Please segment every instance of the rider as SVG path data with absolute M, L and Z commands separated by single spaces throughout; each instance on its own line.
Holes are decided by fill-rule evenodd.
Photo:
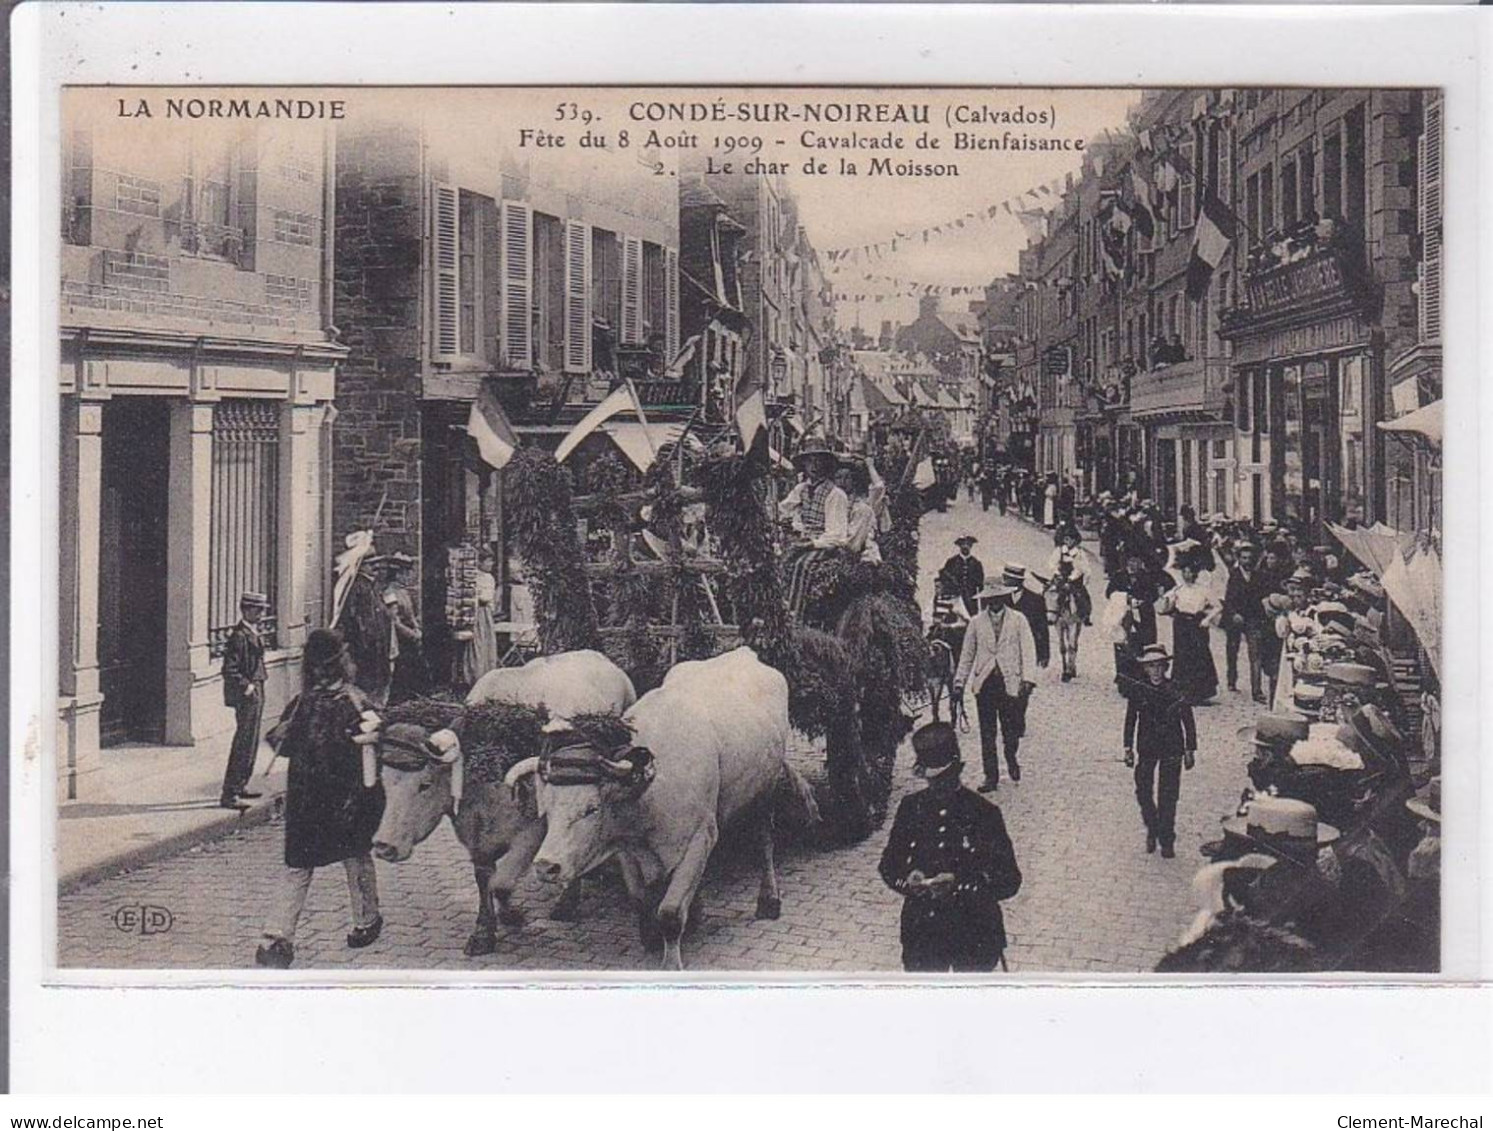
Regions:
M 1077 582 L 1076 599 L 1079 614 L 1085 626 L 1091 624 L 1092 605 L 1087 587 L 1088 555 L 1081 545 L 1081 534 L 1071 522 L 1060 526 L 1056 534 L 1056 547 L 1046 563 L 1046 574 L 1050 578 L 1049 587 L 1055 582 L 1066 562 L 1069 567 L 1068 576 Z

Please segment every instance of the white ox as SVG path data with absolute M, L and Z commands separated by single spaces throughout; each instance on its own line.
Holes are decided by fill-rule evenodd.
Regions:
M 478 921 L 464 949 L 469 956 L 491 953 L 496 946 L 496 921 L 513 927 L 522 923 L 522 915 L 512 903 L 512 893 L 528 870 L 546 832 L 532 795 L 506 787 L 501 781 L 466 781 L 459 744 L 434 744 L 448 749 L 442 758 L 434 750 L 428 763 L 413 770 L 384 765 L 382 775 L 387 802 L 373 845 L 377 856 L 395 863 L 409 858 L 415 846 L 431 834 L 443 816 L 450 818 L 457 836 L 471 857 L 479 896 Z M 537 658 L 521 667 L 492 670 L 481 677 L 467 695 L 467 704 L 502 701 L 546 709 L 554 721 L 585 713 L 622 713 L 637 700 L 628 675 L 599 651 L 581 650 Z M 576 892 L 573 885 L 557 906 L 556 917 L 573 912 Z
M 515 788 L 538 770 L 541 781 L 537 796 L 548 827 L 534 863 L 536 874 L 551 882 L 570 883 L 611 856 L 617 857 L 628 892 L 640 909 L 646 942 L 655 923 L 664 945 L 664 966 L 682 970 L 680 941 L 710 854 L 723 829 L 747 815 L 756 818 L 763 865 L 756 916 L 777 919 L 781 904 L 773 856 L 773 794 L 786 785 L 810 822 L 818 817 L 809 787 L 785 760 L 789 737 L 788 686 L 782 674 L 760 662 L 749 648 L 740 648 L 712 659 L 680 663 L 671 669 L 660 687 L 643 696 L 624 718 L 634 727 L 634 747 L 618 751 L 565 751 L 515 765 L 506 778 Z M 596 771 L 586 781 L 585 759 Z

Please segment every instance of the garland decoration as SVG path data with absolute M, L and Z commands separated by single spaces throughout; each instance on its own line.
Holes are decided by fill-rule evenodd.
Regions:
M 546 654 L 600 647 L 600 636 L 584 565 L 584 556 L 571 503 L 572 489 L 569 472 L 556 461 L 552 454 L 532 447 L 519 447 L 508 464 L 503 475 L 505 512 L 533 594 L 542 651 Z

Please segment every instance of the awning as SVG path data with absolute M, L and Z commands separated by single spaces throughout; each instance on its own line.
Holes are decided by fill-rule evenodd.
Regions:
M 1378 522 L 1372 527 L 1351 529 L 1328 522 L 1328 529 L 1354 557 L 1373 571 L 1376 576 L 1382 578 L 1393 561 L 1398 559 L 1414 545 L 1414 535 L 1403 533 Z
M 1381 578 L 1387 595 L 1414 629 L 1433 668 L 1439 677 L 1442 626 L 1441 607 L 1442 568 L 1439 556 L 1431 549 L 1417 549 L 1408 560 L 1397 553 Z
M 602 425 L 600 430 L 608 435 L 640 472 L 646 472 L 654 461 L 659 450 L 680 438 L 687 426 L 682 422 L 652 422 L 646 426 L 637 422 L 608 421 Z
M 1438 400 L 1394 420 L 1380 422 L 1377 427 L 1386 432 L 1407 435 L 1421 438 L 1433 447 L 1441 448 L 1443 438 L 1443 401 Z

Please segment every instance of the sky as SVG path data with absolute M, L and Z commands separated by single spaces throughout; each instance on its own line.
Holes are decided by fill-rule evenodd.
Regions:
M 1003 212 L 996 219 L 931 238 L 926 245 L 914 234 L 921 228 L 977 211 L 1080 168 L 1082 155 L 1076 152 L 1000 153 L 944 150 L 938 158 L 960 164 L 962 176 L 898 181 L 864 178 L 848 200 L 845 181 L 794 174 L 788 178 L 800 201 L 801 217 L 811 240 L 818 249 L 854 247 L 887 239 L 899 230 L 916 236 L 875 264 L 851 263 L 837 277 L 836 290 L 856 294 L 889 289 L 889 283 L 864 280 L 866 272 L 947 286 L 980 285 L 1017 268 L 1017 255 L 1028 239 L 1019 221 Z M 1055 110 L 1059 133 L 1088 139 L 1123 129 L 1128 112 L 1141 98 L 1137 89 L 1024 91 L 1009 89 L 997 92 L 958 91 L 955 101 L 1005 106 L 1045 104 Z M 905 324 L 917 316 L 917 298 L 900 298 L 859 304 L 860 325 L 874 334 L 884 318 Z M 855 325 L 857 309 L 843 303 L 837 313 L 842 329 Z M 1002 125 L 956 126 L 985 136 L 1016 128 Z M 963 308 L 974 295 L 944 300 L 948 309 Z

